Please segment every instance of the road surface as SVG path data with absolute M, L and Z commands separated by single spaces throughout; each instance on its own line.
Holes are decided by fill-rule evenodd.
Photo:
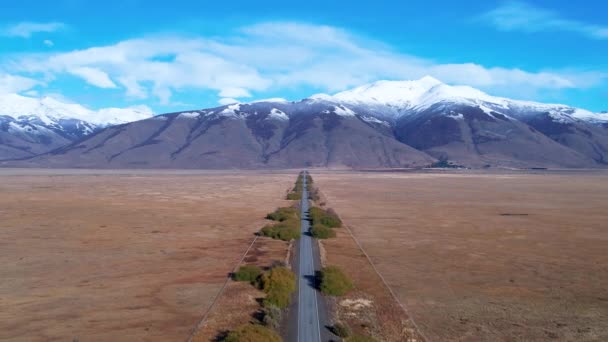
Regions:
M 288 341 L 307 342 L 323 342 L 332 340 L 332 336 L 327 328 L 329 324 L 326 306 L 323 298 L 317 290 L 315 286 L 315 271 L 320 270 L 320 260 L 318 247 L 309 232 L 310 225 L 308 215 L 309 208 L 308 199 L 308 194 L 306 188 L 306 174 L 304 174 L 301 204 L 301 237 L 298 243 L 296 266 L 298 275 L 298 290 L 296 306 L 297 306 L 297 332 L 290 331 Z

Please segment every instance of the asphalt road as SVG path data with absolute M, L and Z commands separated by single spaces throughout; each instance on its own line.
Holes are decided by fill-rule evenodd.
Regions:
M 301 204 L 301 231 L 302 235 L 300 239 L 299 238 L 297 268 L 298 274 L 297 321 L 297 334 L 288 334 L 292 337 L 295 335 L 296 339 L 290 338 L 299 342 L 319 342 L 333 340 L 327 328 L 328 324 L 328 317 L 325 302 L 322 296 L 317 290 L 315 286 L 315 271 L 320 269 L 320 260 L 318 247 L 309 232 L 310 224 L 308 217 L 309 206 L 308 201 L 308 194 L 306 190 L 306 178 L 304 177 L 303 189 Z

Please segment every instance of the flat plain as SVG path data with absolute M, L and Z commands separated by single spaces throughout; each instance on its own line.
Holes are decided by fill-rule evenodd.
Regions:
M 601 172 L 499 173 L 457 172 L 434 173 L 364 172 L 319 172 L 311 173 L 327 201 L 327 205 L 336 209 L 371 259 L 379 272 L 426 336 L 433 341 L 461 340 L 466 341 L 510 341 L 555 340 L 608 341 L 608 219 L 608 174 Z
M 283 199 L 286 190 L 293 185 L 297 172 L 275 173 L 235 172 L 140 171 L 12 170 L 0 170 L 0 322 L 0 340 L 25 341 L 178 341 L 186 340 L 253 238 L 253 234 L 263 225 L 265 214 L 286 203 Z

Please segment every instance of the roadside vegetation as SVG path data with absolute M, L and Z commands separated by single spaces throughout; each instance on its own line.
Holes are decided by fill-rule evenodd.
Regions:
M 310 208 L 309 216 L 313 224 L 319 224 L 325 226 L 329 228 L 337 228 L 342 226 L 342 223 L 340 219 L 333 209 L 329 209 L 325 210 L 321 208 L 317 207 Z
M 275 265 L 265 272 L 261 268 L 251 265 L 243 265 L 233 275 L 233 280 L 238 281 L 248 282 L 257 288 L 263 291 L 266 295 L 261 302 L 262 306 L 261 310 L 262 316 L 259 323 L 246 325 L 228 333 L 221 341 L 230 342 L 283 341 L 275 331 L 279 329 L 282 318 L 282 310 L 288 307 L 291 301 L 291 295 L 296 289 L 296 275 L 289 269 L 282 265 Z
M 342 296 L 349 292 L 349 291 L 353 289 L 353 284 L 349 277 L 339 268 L 335 266 L 329 266 L 324 268 L 320 271 L 318 275 L 320 285 L 320 289 L 323 294 L 331 296 Z
M 282 222 L 291 219 L 299 219 L 299 212 L 297 208 L 292 206 L 293 207 L 282 207 L 275 210 L 274 212 L 267 214 L 266 219 Z
M 308 196 L 310 200 L 316 202 L 320 200 L 319 192 L 318 188 L 314 186 L 313 180 L 311 176 L 307 175 L 306 177 L 307 181 L 307 186 Z
M 291 220 L 282 222 L 272 225 L 268 225 L 262 228 L 260 232 L 261 235 L 275 239 L 279 239 L 285 241 L 289 241 L 293 239 L 298 239 L 301 235 L 299 226 L 301 222 L 297 221 Z
M 282 207 L 275 210 L 274 212 L 267 214 L 266 218 L 275 222 L 275 223 L 264 226 L 261 230 L 259 234 L 268 237 L 285 241 L 289 241 L 293 239 L 297 239 L 301 236 L 300 217 L 298 207 L 294 205 L 290 207 Z M 287 199 L 292 200 L 300 200 L 303 192 L 303 173 L 300 173 L 294 186 L 287 196 Z
M 312 225 L 311 232 L 312 236 L 318 239 L 323 239 L 334 238 L 336 235 L 335 231 L 331 228 L 341 227 L 342 223 L 336 213 L 331 209 L 325 210 L 321 208 L 317 207 L 312 207 L 309 212 L 309 216 L 311 220 Z
M 296 276 L 292 271 L 285 267 L 275 267 L 263 275 L 260 282 L 261 288 L 267 295 L 263 302 L 264 307 L 275 307 L 283 309 L 289 306 L 291 294 L 296 290 Z
M 346 323 L 338 322 L 331 327 L 332 334 L 333 333 L 337 336 L 342 338 L 346 338 L 350 336 L 352 332 L 350 328 Z
M 336 234 L 334 230 L 323 225 L 317 224 L 316 224 L 312 226 L 311 230 L 311 234 L 314 238 L 319 239 L 325 239 L 332 238 L 336 237 Z
M 284 208 L 279 208 L 266 216 L 267 219 L 275 221 L 276 223 L 267 225 L 262 228 L 260 232 L 260 235 L 285 241 L 289 241 L 293 239 L 298 239 L 300 236 L 300 221 L 298 209 L 295 207 L 282 207 Z
M 276 332 L 269 328 L 262 326 L 258 324 L 247 324 L 229 333 L 223 340 L 225 342 L 281 342 L 282 340 L 280 336 Z
M 299 200 L 302 198 L 303 186 L 303 173 L 300 173 L 295 184 L 293 189 L 287 194 L 287 199 L 290 200 Z
M 252 285 L 259 281 L 262 274 L 262 270 L 258 266 L 252 265 L 245 265 L 240 267 L 238 271 L 233 274 L 233 280 L 237 281 L 250 282 Z

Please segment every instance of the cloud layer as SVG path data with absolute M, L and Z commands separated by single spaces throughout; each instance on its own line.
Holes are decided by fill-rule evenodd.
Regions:
M 562 17 L 558 13 L 545 9 L 533 6 L 524 2 L 511 1 L 483 15 L 482 18 L 500 30 L 507 31 L 535 32 L 550 31 L 572 32 L 581 34 L 594 39 L 608 39 L 608 26 L 595 25 Z
M 48 33 L 57 31 L 65 28 L 67 26 L 65 24 L 58 22 L 39 23 L 35 22 L 23 22 L 4 28 L 0 33 L 5 36 L 12 37 L 30 38 L 33 34 L 38 33 L 44 32 Z
M 414 79 L 429 75 L 448 83 L 464 84 L 498 92 L 514 89 L 521 91 L 591 87 L 604 81 L 606 75 L 590 72 L 586 73 L 550 71 L 546 70 L 530 71 L 471 63 L 447 64 L 398 52 L 379 42 L 367 40 L 335 27 L 286 22 L 267 22 L 238 29 L 221 38 L 193 37 L 170 35 L 157 35 L 122 41 L 112 45 L 88 48 L 69 52 L 37 54 L 13 57 L 0 64 L 0 70 L 11 71 L 29 79 L 53 80 L 61 75 L 72 75 L 97 88 L 121 88 L 127 97 L 138 99 L 157 98 L 161 104 L 170 104 L 173 93 L 194 90 L 210 90 L 216 92 L 220 103 L 234 102 L 240 98 L 248 98 L 259 92 L 289 88 L 307 87 L 329 92 L 334 92 L 380 79 Z M 21 84 L 20 89 L 26 84 L 20 79 Z

